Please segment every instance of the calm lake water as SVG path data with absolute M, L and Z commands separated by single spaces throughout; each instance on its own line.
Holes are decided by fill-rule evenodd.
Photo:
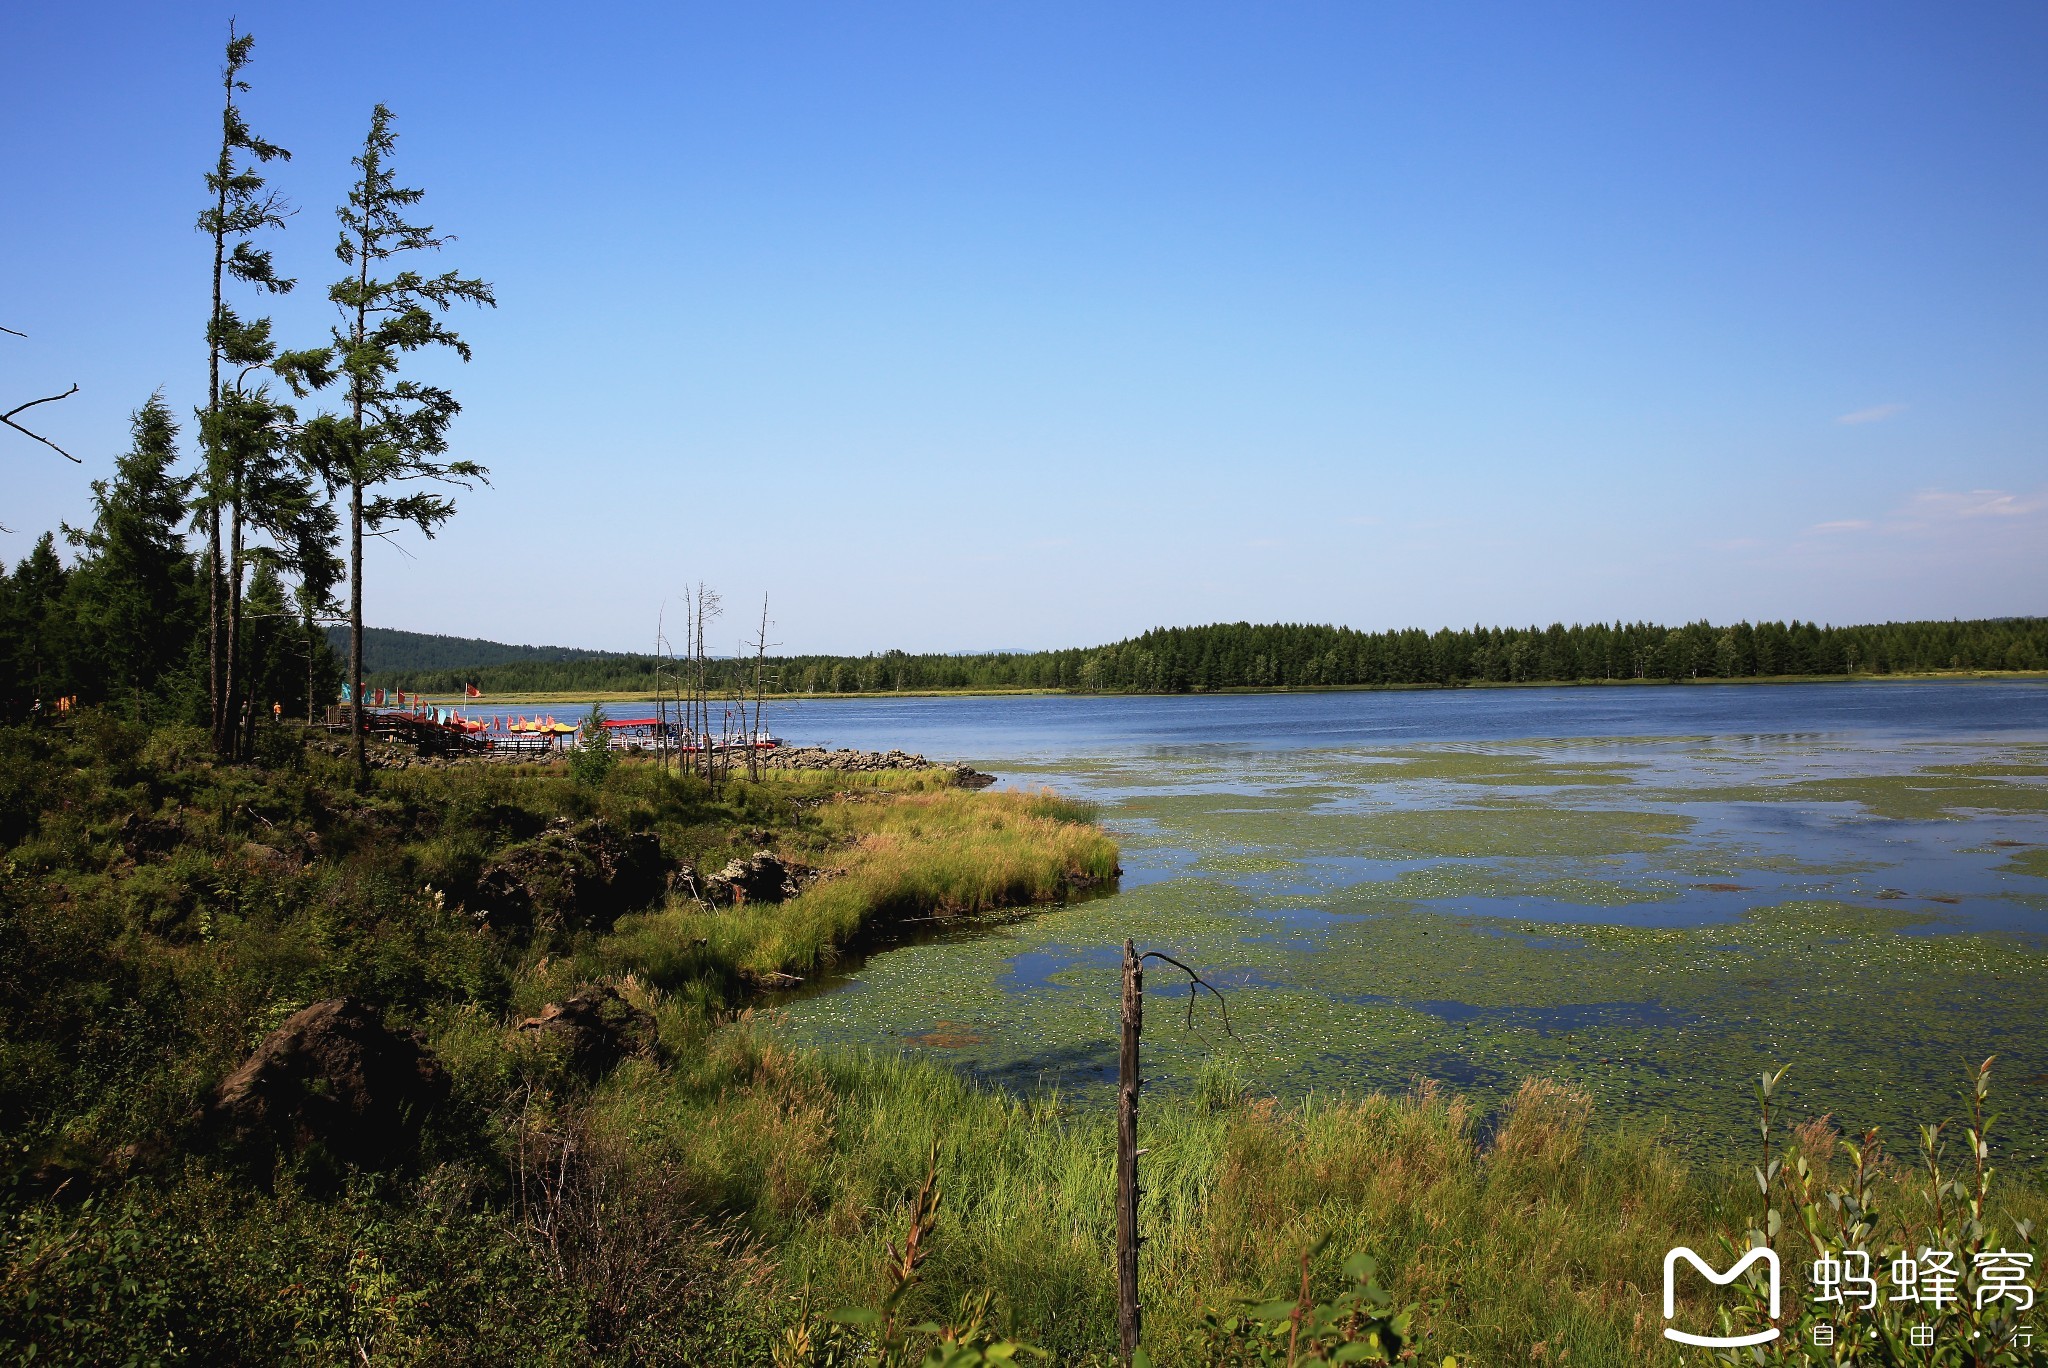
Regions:
M 1992 1053 L 2013 1157 L 2038 1160 L 2048 1105 L 2048 687 L 2030 683 L 1583 688 L 1149 698 L 834 699 L 777 706 L 772 726 L 793 743 L 916 751 L 1095 800 L 1122 846 L 1125 875 L 1114 894 L 883 950 L 785 1002 L 783 1029 L 798 1040 L 916 1051 L 1008 1088 L 1059 1088 L 1082 1106 L 1097 1102 L 1114 1067 L 1117 949 L 1125 935 L 1199 966 L 1228 992 L 1236 1041 L 1202 1014 L 1188 1031 L 1171 976 L 1148 974 L 1148 1074 L 1183 1088 L 1204 1068 L 1279 1094 L 1405 1087 L 1429 1076 L 1491 1101 L 1536 1072 L 1582 1083 L 1610 1116 L 1675 1124 L 1683 1142 L 1714 1147 L 1743 1133 L 1756 1071 L 1789 1061 L 1792 1107 L 1907 1139 L 1912 1123 L 1949 1114 L 1965 1069 Z

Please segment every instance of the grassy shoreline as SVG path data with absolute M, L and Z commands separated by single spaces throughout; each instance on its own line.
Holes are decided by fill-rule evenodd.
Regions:
M 763 696 L 768 702 L 858 700 L 882 698 L 1071 696 L 1105 699 L 1237 695 L 1408 692 L 1566 688 L 1691 687 L 1715 685 L 1747 685 L 1768 686 L 1837 683 L 1913 683 L 2006 680 L 2018 682 L 2048 682 L 2048 671 L 2006 670 L 1957 670 L 1920 672 L 1711 677 L 1680 679 L 1594 679 L 1516 682 L 1466 681 L 1448 685 L 1432 684 L 1339 685 L 1197 689 L 1186 694 L 1098 692 L 1043 688 L 876 691 L 857 693 L 770 693 Z M 497 706 L 602 703 L 653 703 L 658 697 L 649 691 L 559 691 L 492 695 L 484 699 L 423 695 L 430 703 L 464 705 L 484 713 Z

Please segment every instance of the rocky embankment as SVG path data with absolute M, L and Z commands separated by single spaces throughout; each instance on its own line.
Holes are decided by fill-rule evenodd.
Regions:
M 849 749 L 826 750 L 820 747 L 786 747 L 760 753 L 767 768 L 797 770 L 826 770 L 848 772 L 873 772 L 897 770 L 926 770 L 941 769 L 951 771 L 956 783 L 964 787 L 985 787 L 995 781 L 995 776 L 979 772 L 964 764 L 948 764 L 932 761 L 920 754 L 911 754 L 900 751 L 872 752 Z
M 996 781 L 996 776 L 978 771 L 968 765 L 933 761 L 922 755 L 895 750 L 884 752 L 814 747 L 782 747 L 759 752 L 759 761 L 766 769 L 831 771 L 854 773 L 935 770 L 948 771 L 958 787 L 985 788 Z M 462 754 L 420 755 L 410 747 L 377 740 L 367 748 L 371 769 L 442 768 L 458 765 L 544 765 L 564 760 L 565 752 L 486 752 Z M 350 754 L 345 738 L 324 737 L 311 743 L 314 748 L 340 758 Z M 743 753 L 729 757 L 734 772 L 743 773 L 747 762 Z

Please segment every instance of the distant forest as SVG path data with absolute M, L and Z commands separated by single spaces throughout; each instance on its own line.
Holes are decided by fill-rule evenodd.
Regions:
M 893 652 L 857 657 L 800 654 L 766 661 L 769 690 L 797 693 L 854 693 L 899 690 L 1055 689 L 1110 693 L 1184 693 L 1226 689 L 1695 679 L 1916 672 L 1934 670 L 2037 670 L 2048 668 L 2048 618 L 2018 618 L 1830 627 L 1801 622 L 1667 627 L 1647 623 L 1365 632 L 1335 626 L 1226 624 L 1158 629 L 1105 647 L 960 656 Z M 675 667 L 656 658 L 462 642 L 528 656 L 450 666 L 431 652 L 377 666 L 371 684 L 450 694 L 473 682 L 485 693 L 649 691 Z M 711 666 L 733 685 L 752 678 L 753 661 L 717 660 Z M 455 645 L 461 639 L 380 633 L 388 638 Z
M 362 634 L 365 672 L 473 671 L 479 668 L 521 662 L 595 661 L 617 659 L 613 652 L 554 646 L 513 645 L 480 639 L 367 627 Z M 338 657 L 346 658 L 350 636 L 347 626 L 331 626 L 326 629 L 327 640 Z

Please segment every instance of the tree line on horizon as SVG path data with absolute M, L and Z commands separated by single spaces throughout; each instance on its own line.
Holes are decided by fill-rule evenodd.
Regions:
M 2048 670 L 2048 617 L 1834 626 L 1795 621 L 1716 625 L 1703 621 L 1676 627 L 1634 623 L 1369 632 L 1328 625 L 1235 623 L 1157 629 L 1104 647 L 956 656 L 892 651 L 862 656 L 792 655 L 767 660 L 773 690 L 788 693 L 848 694 L 910 690 L 1052 689 L 1096 693 L 1187 693 L 1226 689 L 1423 686 L 1598 681 L 1659 681 L 1970 670 Z M 622 654 L 595 658 L 532 659 L 454 668 L 396 664 L 369 673 L 371 685 L 452 694 L 473 683 L 486 693 L 651 691 L 665 660 L 653 655 Z M 755 664 L 736 658 L 711 663 L 738 678 Z
M 448 429 L 461 407 L 449 389 L 406 374 L 409 355 L 440 348 L 468 361 L 469 347 L 443 320 L 454 304 L 495 305 L 490 284 L 452 272 L 424 273 L 409 264 L 449 240 L 413 217 L 424 192 L 397 183 L 392 111 L 377 103 L 338 208 L 333 254 L 343 269 L 326 294 L 336 313 L 326 339 L 296 350 L 280 345 L 270 317 L 242 317 L 233 295 L 282 296 L 295 288 L 260 235 L 286 227 L 296 209 L 268 185 L 264 168 L 292 154 L 254 132 L 242 109 L 254 39 L 230 23 L 221 76 L 220 134 L 196 224 L 210 248 L 210 308 L 205 320 L 207 395 L 194 411 L 197 452 L 189 470 L 179 470 L 178 425 L 160 390 L 133 413 L 133 447 L 94 488 L 95 525 L 61 532 L 76 554 L 67 565 L 47 532 L 11 574 L 0 573 L 0 722 L 78 704 L 118 704 L 139 720 L 187 720 L 207 725 L 216 755 L 232 761 L 252 754 L 256 718 L 277 709 L 298 716 L 335 697 L 339 671 L 323 627 L 339 619 L 350 627 L 346 677 L 360 694 L 364 540 L 410 525 L 431 537 L 455 510 L 442 488 L 484 482 L 482 465 L 448 456 Z M 5 411 L 6 425 L 75 462 L 80 459 L 13 419 L 26 408 L 70 398 L 76 387 Z M 324 394 L 334 398 L 322 411 L 302 415 L 297 405 Z M 367 773 L 360 731 L 353 748 L 358 775 Z

